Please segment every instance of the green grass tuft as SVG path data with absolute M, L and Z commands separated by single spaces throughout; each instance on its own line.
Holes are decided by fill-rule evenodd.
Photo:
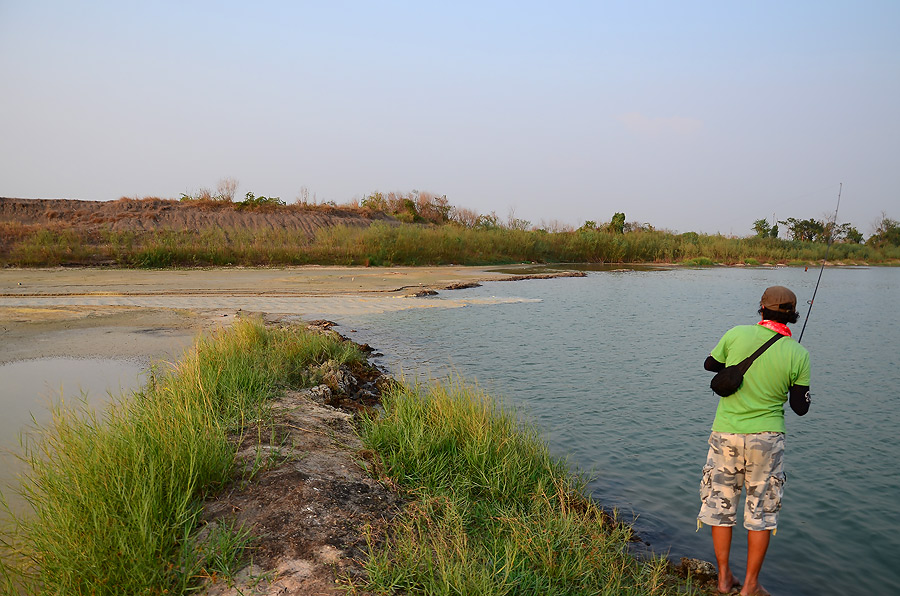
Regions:
M 703 267 L 716 265 L 714 261 L 706 257 L 694 257 L 696 258 L 689 259 L 681 263 L 686 266 Z
M 367 583 L 349 588 L 382 594 L 405 593 L 436 595 L 465 594 L 608 594 L 676 594 L 666 575 L 666 561 L 659 559 L 641 563 L 626 552 L 631 533 L 630 527 L 616 522 L 585 496 L 583 480 L 569 473 L 564 463 L 553 458 L 535 430 L 518 422 L 515 416 L 478 390 L 458 384 L 428 386 L 401 386 L 383 397 L 384 414 L 364 419 L 361 432 L 365 444 L 378 454 L 382 474 L 405 491 L 411 500 L 382 543 L 370 536 Z M 683 584 L 679 593 L 692 593 Z

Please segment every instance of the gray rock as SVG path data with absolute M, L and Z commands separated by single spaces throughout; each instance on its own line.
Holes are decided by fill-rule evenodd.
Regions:
M 346 367 L 338 365 L 336 361 L 330 360 L 317 367 L 322 377 L 322 381 L 331 388 L 335 392 L 348 395 L 352 393 L 354 387 L 358 385 L 358 381 L 350 372 Z
M 688 573 L 692 576 L 703 581 L 717 578 L 718 572 L 717 566 L 710 562 L 698 559 L 686 557 L 682 557 L 680 567 L 682 572 L 686 574 Z
M 317 403 L 323 404 L 329 400 L 332 396 L 332 390 L 328 385 L 322 384 L 299 392 L 305 397 L 307 397 Z

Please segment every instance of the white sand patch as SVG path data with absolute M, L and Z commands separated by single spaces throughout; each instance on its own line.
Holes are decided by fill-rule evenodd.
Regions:
M 184 295 L 122 295 L 93 293 L 89 295 L 65 296 L 29 296 L 25 297 L 5 296 L 0 297 L 0 307 L 24 308 L 47 307 L 84 307 L 115 306 L 178 309 L 201 311 L 211 310 L 264 312 L 302 315 L 311 318 L 321 318 L 373 314 L 419 308 L 458 308 L 475 305 L 489 305 L 531 302 L 536 300 L 513 297 L 456 298 L 426 297 L 337 295 L 329 296 L 302 296 L 294 295 L 276 296 Z

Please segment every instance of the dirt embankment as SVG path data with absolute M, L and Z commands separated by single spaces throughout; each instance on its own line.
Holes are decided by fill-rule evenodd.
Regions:
M 279 596 L 307 594 L 345 594 L 341 586 L 347 581 L 365 581 L 363 565 L 367 552 L 367 539 L 378 541 L 403 502 L 397 491 L 371 477 L 373 454 L 364 448 L 356 432 L 356 416 L 379 403 L 382 389 L 395 382 L 371 365 L 342 366 L 332 361 L 318 367 L 324 382 L 310 389 L 289 391 L 272 404 L 271 419 L 232 436 L 237 448 L 238 479 L 204 504 L 202 537 L 222 524 L 242 526 L 254 537 L 246 564 L 232 579 L 209 578 L 201 593 L 205 596 Z M 330 328 L 335 324 L 324 320 L 309 323 L 309 329 L 348 341 Z M 283 324 L 279 316 L 264 316 L 269 325 Z M 371 352 L 369 346 L 361 345 L 362 351 Z
M 366 573 L 364 567 L 369 541 L 377 549 L 405 502 L 394 483 L 386 477 L 379 478 L 375 454 L 364 448 L 356 432 L 359 415 L 380 403 L 381 392 L 396 382 L 371 365 L 357 365 L 353 369 L 330 362 L 318 367 L 323 374 L 323 384 L 309 389 L 288 392 L 273 404 L 270 422 L 232 437 L 237 447 L 237 469 L 247 472 L 258 470 L 249 480 L 238 480 L 204 504 L 202 537 L 224 523 L 249 529 L 253 537 L 250 560 L 231 578 L 210 577 L 200 592 L 201 596 L 238 596 L 345 595 L 348 584 L 365 585 Z M 667 581 L 682 585 L 686 577 L 707 594 L 715 593 L 716 569 L 711 563 L 684 557 L 679 565 L 669 564 Z M 336 324 L 322 320 L 307 323 L 310 329 L 349 341 L 330 328 Z M 284 324 L 282 317 L 265 315 L 268 325 Z M 373 348 L 362 344 L 361 349 L 369 353 Z
M 196 230 L 210 227 L 249 231 L 274 230 L 303 231 L 311 237 L 320 229 L 339 225 L 365 227 L 376 221 L 396 223 L 394 219 L 381 213 L 372 214 L 328 206 L 263 206 L 243 209 L 238 203 L 216 202 L 187 202 L 155 198 L 139 199 L 124 198 L 112 201 L 95 201 L 60 199 L 28 199 L 0 197 L 0 223 L 12 223 L 40 226 L 58 226 L 91 232 L 103 229 L 139 232 L 158 230 Z

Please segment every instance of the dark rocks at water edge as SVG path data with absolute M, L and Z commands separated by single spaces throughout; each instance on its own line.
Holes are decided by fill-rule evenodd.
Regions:
M 485 281 L 521 281 L 530 280 L 551 279 L 571 277 L 586 277 L 586 273 L 582 271 L 566 271 L 561 272 L 542 274 L 535 274 L 515 275 L 503 277 L 486 279 Z M 437 288 L 441 290 L 458 290 L 475 288 L 483 286 L 480 282 L 456 282 Z M 425 289 L 406 295 L 406 297 L 423 297 L 437 295 L 436 291 L 429 289 Z
M 675 572 L 680 576 L 686 578 L 691 578 L 701 584 L 713 585 L 717 581 L 718 575 L 718 570 L 715 564 L 704 560 L 687 557 L 682 557 L 679 565 L 675 567 Z
M 404 297 L 421 297 L 434 296 L 438 294 L 438 292 L 434 290 L 430 289 L 423 289 L 413 293 L 404 295 Z
M 549 279 L 573 277 L 586 277 L 587 273 L 583 271 L 566 271 L 561 272 L 542 274 L 537 274 L 515 275 L 497 279 L 491 281 L 521 281 L 530 280 Z
M 440 289 L 447 290 L 457 290 L 474 288 L 481 287 L 482 284 L 478 282 L 456 282 L 445 286 Z

